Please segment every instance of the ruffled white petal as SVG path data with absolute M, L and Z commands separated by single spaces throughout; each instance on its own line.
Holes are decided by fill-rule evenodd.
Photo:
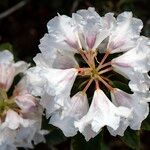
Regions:
M 0 51 L 0 63 L 7 63 L 5 64 L 9 63 L 13 63 L 14 61 L 13 62 L 14 57 L 13 57 L 12 53 L 7 50 L 3 50 L 5 51 Z
M 71 69 L 67 69 L 63 70 L 59 69 L 51 69 L 45 70 L 45 72 L 42 70 L 38 73 L 41 74 L 41 77 L 46 79 L 47 81 L 47 85 L 44 86 L 48 89 L 44 89 L 51 95 L 58 95 L 64 93 L 67 95 L 70 95 L 70 92 L 76 77 L 78 72 L 77 69 L 73 68 Z
M 116 106 L 121 106 L 128 107 L 126 108 L 132 109 L 132 115 L 133 117 L 128 119 L 129 123 L 128 121 L 130 127 L 135 130 L 139 130 L 142 122 L 147 116 L 149 112 L 149 108 L 148 103 L 147 103 L 142 100 L 144 98 L 141 95 L 136 93 L 132 94 L 128 94 L 118 89 L 117 89 L 112 92 L 111 93 L 112 100 Z
M 53 114 L 50 120 L 50 124 L 54 124 L 53 125 L 60 128 L 67 137 L 69 136 L 73 136 L 77 133 L 78 129 L 74 126 L 74 121 L 81 119 L 87 112 L 89 107 L 88 104 L 87 98 L 85 94 L 79 92 L 70 99 L 70 98 L 67 99 L 66 104 L 67 105 L 64 109 L 57 112 Z
M 25 78 L 23 79 L 19 82 L 15 88 L 14 93 L 13 91 L 13 96 L 17 105 L 22 109 L 22 111 L 26 112 L 31 111 L 35 110 L 33 109 L 36 108 L 36 101 L 35 97 L 32 96 L 27 90 L 27 86 Z
M 33 124 L 35 121 L 33 120 L 24 119 L 20 116 L 16 112 L 12 110 L 8 110 L 6 116 L 5 122 L 10 129 L 14 130 L 17 129 L 21 124 L 23 127 L 27 127 Z
M 35 61 L 36 65 L 41 66 L 39 67 L 50 68 L 63 69 L 76 68 L 78 65 L 76 61 L 73 53 L 60 50 L 52 48 L 50 52 L 46 51 L 43 52 L 36 55 L 33 60 Z
M 12 53 L 6 50 L 1 52 L 0 53 L 0 87 L 6 90 L 6 91 L 9 90 L 10 87 L 12 83 L 14 78 L 17 74 L 25 71 L 29 66 L 26 62 L 22 61 L 19 61 L 15 63 L 14 62 Z
M 80 39 L 83 49 L 87 49 L 85 50 L 91 49 L 95 50 L 106 37 L 108 36 L 109 32 L 107 28 L 107 25 L 106 27 L 103 20 L 95 10 L 94 8 L 88 8 L 88 10 L 85 10 L 85 9 L 77 11 L 77 13 L 74 13 L 72 17 L 76 22 L 78 27 L 78 31 Z
M 136 47 L 135 47 L 131 50 L 120 56 L 112 60 L 112 65 L 116 67 L 117 67 L 118 64 L 119 67 L 123 67 L 124 69 L 124 72 L 126 72 L 127 75 L 129 73 L 125 70 L 126 68 L 128 69 L 133 68 L 133 70 L 138 71 L 142 73 L 147 73 L 150 69 L 150 41 L 149 39 L 145 37 L 141 37 L 137 42 L 137 43 Z
M 88 132 L 84 132 L 88 129 L 89 129 L 90 134 L 92 129 L 93 133 L 95 132 L 95 136 L 102 128 L 102 127 L 107 126 L 115 130 L 119 127 L 120 119 L 122 117 L 126 117 L 130 115 L 130 110 L 124 107 L 117 107 L 111 103 L 111 102 L 107 97 L 102 90 L 96 90 L 94 94 L 93 100 L 89 110 L 86 116 L 85 116 L 80 120 L 76 122 L 75 121 L 75 126 L 79 128 L 79 131 L 83 133 L 84 135 L 85 133 L 88 135 L 85 135 L 86 139 L 90 139 L 92 137 L 89 137 Z M 91 135 L 93 135 L 92 133 Z
M 139 36 L 141 30 L 143 26 L 143 24 L 141 20 L 133 17 L 132 13 L 130 12 L 123 12 L 122 14 L 118 15 L 117 20 L 117 25 L 115 30 L 113 30 L 109 38 L 109 42 L 107 48 L 111 53 L 122 52 L 122 51 L 126 51 L 135 46 L 135 41 Z
M 76 25 L 73 19 L 67 16 L 63 15 L 59 15 L 55 17 L 48 22 L 47 26 L 49 34 L 49 43 L 51 43 L 51 47 L 52 46 L 56 48 L 71 51 L 78 52 L 75 50 L 80 48 L 80 46 L 77 39 L 77 31 Z M 48 44 L 47 42 L 46 44 Z

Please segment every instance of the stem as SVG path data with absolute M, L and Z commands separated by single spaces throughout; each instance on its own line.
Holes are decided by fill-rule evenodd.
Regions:
M 114 68 L 110 67 L 106 69 L 101 71 L 98 73 L 99 75 L 113 70 L 113 69 Z
M 108 90 L 112 91 L 113 89 L 113 87 L 108 84 L 105 80 L 102 80 L 104 79 L 99 76 L 97 76 L 100 81 L 108 88 Z
M 90 79 L 86 86 L 83 90 L 84 94 L 85 93 L 93 81 L 93 77 L 92 79 Z
M 13 13 L 27 4 L 27 1 L 24 0 L 22 1 L 8 9 L 8 10 L 5 11 L 0 14 L 0 19 L 2 19 L 12 14 Z

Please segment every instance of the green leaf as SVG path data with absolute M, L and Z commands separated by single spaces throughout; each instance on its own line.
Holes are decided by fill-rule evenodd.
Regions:
M 44 136 L 46 137 L 46 143 L 50 145 L 56 145 L 61 143 L 67 140 L 67 139 L 64 135 L 61 130 L 55 128 L 55 129 L 51 131 L 48 135 Z
M 126 84 L 119 81 L 111 81 L 110 83 L 115 87 L 120 89 L 128 93 L 132 93 L 131 90 L 127 84 L 126 86 Z
M 142 128 L 144 130 L 150 131 L 150 113 L 147 118 L 143 121 L 141 129 Z
M 66 138 L 62 132 L 62 131 L 50 124 L 49 123 L 49 119 L 45 119 L 47 118 L 44 116 L 42 118 L 42 129 L 50 131 L 48 132 L 50 133 L 45 136 L 46 138 L 46 143 L 50 145 L 56 145 L 61 143 L 65 141 L 66 141 L 67 138 Z
M 140 136 L 139 131 L 135 131 L 128 128 L 125 133 L 123 137 L 121 137 L 122 141 L 126 143 L 127 145 L 133 149 L 140 150 Z
M 91 149 L 96 150 L 107 150 L 104 144 L 102 144 L 102 136 L 103 136 L 101 132 L 100 134 L 99 134 L 94 138 L 90 140 L 87 142 L 86 141 L 84 138 L 85 137 L 81 134 L 78 134 L 72 139 L 71 144 L 71 150 L 93 150 Z
M 8 50 L 12 51 L 13 50 L 13 46 L 9 43 L 4 43 L 0 45 L 0 50 Z

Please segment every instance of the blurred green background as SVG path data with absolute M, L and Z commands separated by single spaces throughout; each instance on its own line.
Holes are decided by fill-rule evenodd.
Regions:
M 95 7 L 96 10 L 101 16 L 109 12 L 114 12 L 116 15 L 124 11 L 133 11 L 134 16 L 140 18 L 144 23 L 144 27 L 142 31 L 143 35 L 150 37 L 150 0 L 23 0 L 0 0 L 0 44 L 8 42 L 13 46 L 13 53 L 20 59 L 31 62 L 33 57 L 39 52 L 38 45 L 39 45 L 39 41 L 47 31 L 46 25 L 48 21 L 52 18 L 58 14 L 56 13 L 65 14 L 71 16 L 72 13 L 79 9 L 91 7 Z M 51 128 L 51 135 L 47 136 L 47 140 L 49 144 L 40 144 L 36 146 L 35 150 L 70 150 L 70 143 L 76 144 L 77 140 L 78 141 L 77 145 L 81 144 L 82 146 L 76 146 L 78 150 L 98 150 L 102 148 L 95 148 L 90 147 L 91 142 L 93 145 L 93 141 L 91 141 L 86 145 L 82 141 L 82 144 L 80 142 L 83 137 L 80 137 L 80 135 L 76 136 L 73 142 L 70 138 L 66 139 L 60 131 L 56 129 Z M 104 141 L 103 150 L 130 150 L 129 146 L 128 146 L 118 138 L 112 137 L 104 130 L 106 136 L 103 137 Z M 150 135 L 149 131 L 141 131 L 141 145 L 140 150 L 150 150 Z M 136 147 L 136 141 L 140 139 L 134 139 L 131 134 L 131 147 Z M 99 139 L 95 142 L 99 143 Z

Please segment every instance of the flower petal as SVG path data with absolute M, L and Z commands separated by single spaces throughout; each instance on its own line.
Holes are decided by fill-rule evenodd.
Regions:
M 112 53 L 120 52 L 124 51 L 128 51 L 127 50 L 134 47 L 135 45 L 135 38 L 136 40 L 139 36 L 141 30 L 143 26 L 143 24 L 141 20 L 136 18 L 132 17 L 133 16 L 131 12 L 124 12 L 118 16 L 117 19 L 117 26 L 115 30 L 113 31 L 112 32 L 110 36 L 108 45 L 107 49 Z
M 64 110 L 56 112 L 54 115 L 53 114 L 50 120 L 50 124 L 54 124 L 52 125 L 59 127 L 67 137 L 70 136 L 74 136 L 77 132 L 77 128 L 75 128 L 74 123 L 74 121 L 81 119 L 87 112 L 89 107 L 88 104 L 87 98 L 85 94 L 79 92 L 70 99 L 67 100 L 65 104 L 67 105 L 64 109 Z
M 89 10 L 85 10 L 85 9 L 77 11 L 77 13 L 74 13 L 72 17 L 76 22 L 78 26 L 78 30 L 80 39 L 82 44 L 83 49 L 87 49 L 85 50 L 91 49 L 95 50 L 100 44 L 108 35 L 109 33 L 107 29 L 108 28 L 103 27 L 103 20 L 95 10 L 95 9 L 90 7 L 90 8 L 87 9 Z
M 118 89 L 117 89 L 112 92 L 111 91 L 112 101 L 114 102 L 116 106 L 122 106 L 126 107 L 130 109 L 132 109 L 132 113 L 133 117 L 129 123 L 130 127 L 135 130 L 139 130 L 142 122 L 147 116 L 149 112 L 149 110 L 148 103 L 147 103 L 143 101 L 142 102 L 142 97 L 140 96 L 141 95 L 136 93 L 132 94 L 128 94 Z
M 75 122 L 75 126 L 79 128 L 79 131 L 83 133 L 88 140 L 90 138 L 94 136 L 89 137 L 88 132 L 85 131 L 88 129 L 94 131 L 92 133 L 98 134 L 105 125 L 110 127 L 111 128 L 115 130 L 116 129 L 119 127 L 120 119 L 121 115 L 122 116 L 124 117 L 129 115 L 130 111 L 130 110 L 124 107 L 117 107 L 111 103 L 111 102 L 104 93 L 103 91 L 98 89 L 98 90 L 95 91 L 91 106 L 86 116 L 85 116 L 80 120 Z M 95 134 L 90 134 L 93 135 Z M 90 129 L 89 128 L 90 126 Z

